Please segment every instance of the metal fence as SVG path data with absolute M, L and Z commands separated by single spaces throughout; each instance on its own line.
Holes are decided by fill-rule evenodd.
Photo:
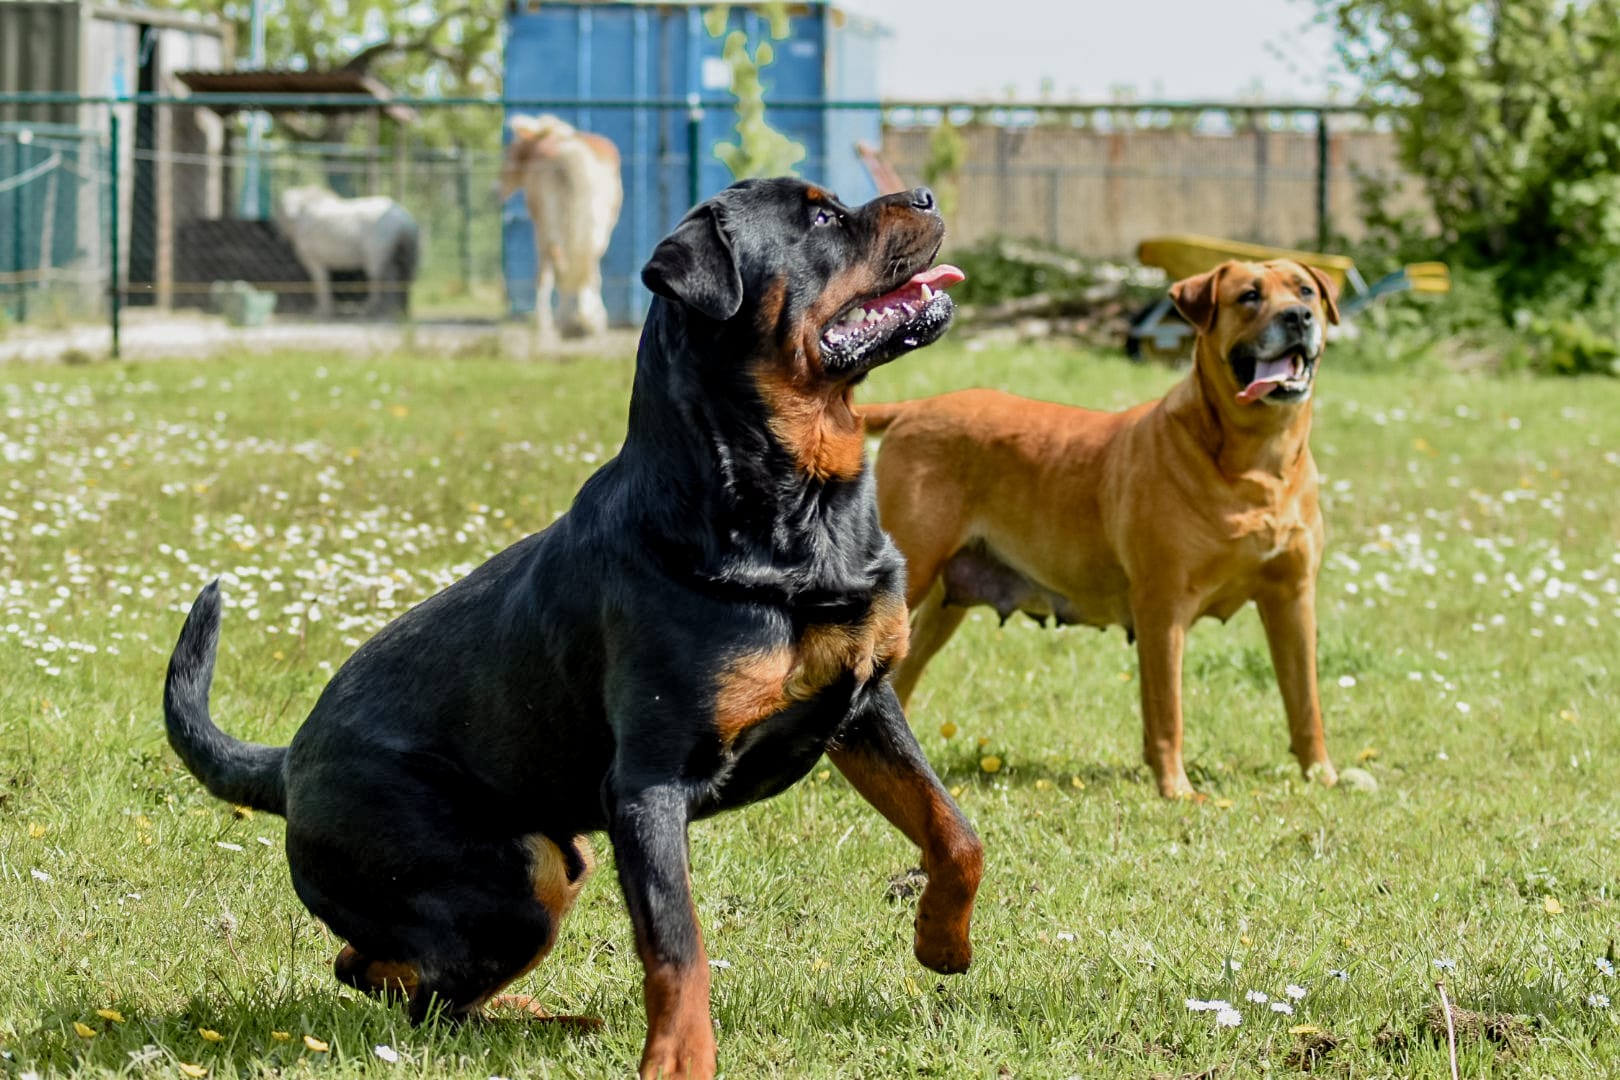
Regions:
M 647 302 L 635 274 L 647 243 L 703 195 L 713 150 L 695 136 L 703 110 L 729 109 L 728 102 L 393 102 L 415 111 L 414 125 L 383 120 L 374 101 L 301 98 L 142 97 L 116 100 L 40 94 L 0 96 L 0 308 L 9 322 L 46 326 L 108 319 L 116 353 L 119 326 L 129 309 L 205 313 L 251 324 L 269 315 L 266 294 L 274 294 L 274 321 L 310 320 L 315 312 L 312 280 L 270 213 L 281 191 L 314 184 L 345 195 L 384 195 L 404 206 L 420 228 L 419 271 L 382 312 L 367 308 L 364 274 L 334 274 L 335 319 L 502 320 L 520 316 L 533 305 L 533 260 L 519 257 L 530 236 L 520 197 L 502 203 L 498 195 L 503 120 L 515 112 L 554 112 L 581 122 L 629 111 L 642 137 L 625 157 L 626 203 L 604 269 L 604 292 L 619 323 L 634 323 Z M 863 109 L 883 116 L 883 145 L 866 148 L 869 158 L 912 185 L 943 163 L 937 146 L 939 124 L 949 119 L 960 138 L 958 165 L 934 178 L 949 200 L 952 244 L 1002 235 L 1038 240 L 1088 257 L 1129 259 L 1142 237 L 1181 230 L 1289 246 L 1322 244 L 1359 231 L 1358 177 L 1397 178 L 1390 137 L 1354 110 L 1221 104 L 1075 106 L 868 103 L 778 103 L 777 109 Z M 327 115 L 335 108 L 357 110 L 338 140 L 312 138 L 290 115 Z M 823 176 L 830 162 L 808 159 L 799 171 Z M 841 192 L 850 201 L 871 197 L 878 181 L 866 191 Z M 252 133 L 268 110 L 278 118 Z

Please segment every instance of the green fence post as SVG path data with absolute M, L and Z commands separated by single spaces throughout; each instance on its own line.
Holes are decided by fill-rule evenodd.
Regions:
M 12 268 L 15 273 L 15 287 L 17 322 L 25 322 L 27 318 L 28 292 L 27 281 L 24 275 L 25 248 L 23 238 L 24 213 L 23 206 L 27 184 L 23 183 L 12 189 L 11 196 L 13 215 L 13 235 Z M 12 142 L 15 167 L 12 174 L 20 176 L 25 170 L 23 150 L 25 143 L 20 132 Z
M 1317 164 L 1316 187 L 1317 250 L 1325 252 L 1330 242 L 1331 226 L 1329 214 L 1329 185 L 1330 151 L 1327 111 L 1319 111 L 1317 115 Z
M 459 253 L 461 265 L 463 287 L 467 296 L 471 295 L 473 269 L 472 262 L 472 164 L 470 155 L 463 147 L 458 147 L 456 152 L 459 160 L 458 181 L 458 195 L 461 213 L 461 226 L 459 240 Z
M 120 248 L 120 118 L 113 106 L 109 118 L 109 154 L 108 182 L 110 197 L 110 231 L 109 246 L 111 254 L 109 276 L 111 335 L 111 358 L 120 359 L 121 294 L 119 284 Z
M 702 135 L 701 130 L 704 113 L 697 93 L 688 95 L 687 133 L 689 206 L 695 206 L 700 200 L 702 192 L 701 175 L 701 151 Z

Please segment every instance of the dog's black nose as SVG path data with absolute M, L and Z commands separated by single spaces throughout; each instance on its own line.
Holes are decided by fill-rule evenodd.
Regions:
M 933 192 L 927 186 L 921 186 L 910 190 L 910 205 L 917 210 L 925 212 L 936 212 L 936 201 Z
M 1284 326 L 1289 329 L 1301 331 L 1309 328 L 1314 320 L 1314 313 L 1309 307 L 1302 305 L 1295 305 L 1284 310 L 1280 313 L 1279 318 Z

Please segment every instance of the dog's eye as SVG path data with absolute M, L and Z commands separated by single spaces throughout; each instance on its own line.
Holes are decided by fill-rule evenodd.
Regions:
M 1299 295 L 1303 299 L 1312 299 L 1315 295 L 1315 290 L 1309 286 L 1301 286 Z
M 1250 288 L 1237 297 L 1239 303 L 1249 304 L 1258 302 L 1261 298 L 1261 294 L 1258 288 Z
M 817 208 L 814 213 L 813 218 L 813 226 L 824 226 L 835 225 L 839 223 L 839 219 L 837 214 L 825 208 Z

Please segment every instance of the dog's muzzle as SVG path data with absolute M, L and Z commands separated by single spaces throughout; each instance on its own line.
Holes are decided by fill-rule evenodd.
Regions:
M 1320 321 L 1309 307 L 1298 305 L 1280 311 L 1257 337 L 1232 350 L 1228 359 L 1241 390 L 1235 395 L 1240 403 L 1288 404 L 1303 401 L 1308 397 L 1325 341 L 1325 335 Z

